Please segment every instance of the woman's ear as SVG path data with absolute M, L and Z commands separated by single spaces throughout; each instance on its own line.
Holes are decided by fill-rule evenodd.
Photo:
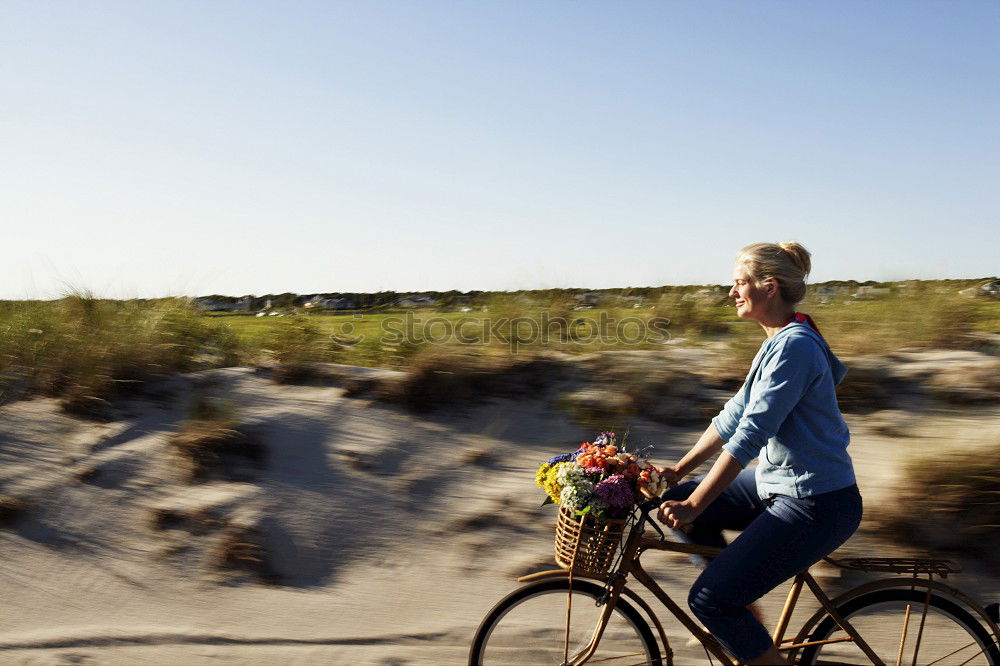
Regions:
M 765 288 L 768 298 L 771 298 L 775 296 L 777 292 L 777 286 L 776 282 L 774 278 L 768 278 L 765 282 Z

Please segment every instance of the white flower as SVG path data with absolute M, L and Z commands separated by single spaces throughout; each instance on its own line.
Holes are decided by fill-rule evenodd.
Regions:
M 564 485 L 560 494 L 560 502 L 569 508 L 578 511 L 584 509 L 593 497 L 594 483 L 581 479 L 574 484 L 568 484 Z
M 565 463 L 560 466 L 557 472 L 556 478 L 558 483 L 563 486 L 576 485 L 580 482 L 585 481 L 583 468 L 574 461 Z

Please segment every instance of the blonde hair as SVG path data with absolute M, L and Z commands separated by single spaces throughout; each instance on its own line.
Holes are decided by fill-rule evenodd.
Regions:
M 787 302 L 794 305 L 803 299 L 806 291 L 805 280 L 811 268 L 810 253 L 798 242 L 791 241 L 778 243 L 755 243 L 742 248 L 737 254 L 736 261 L 745 267 L 752 280 L 759 285 L 772 277 L 778 284 L 781 296 Z

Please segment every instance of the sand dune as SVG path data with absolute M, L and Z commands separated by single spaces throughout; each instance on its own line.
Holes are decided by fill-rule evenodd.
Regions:
M 65 416 L 48 398 L 19 402 L 0 407 L 0 492 L 25 499 L 29 507 L 23 516 L 0 530 L 0 587 L 0 664 L 463 664 L 472 632 L 488 607 L 515 586 L 514 576 L 548 566 L 555 510 L 541 507 L 532 471 L 543 458 L 573 447 L 593 434 L 553 407 L 557 388 L 523 400 L 497 399 L 421 417 L 368 399 L 347 398 L 339 386 L 278 386 L 251 369 L 225 369 L 166 379 L 153 395 L 117 404 L 112 422 L 96 423 Z M 852 448 L 869 508 L 891 499 L 898 463 L 914 449 L 969 445 L 1000 436 L 1000 409 L 986 405 L 958 413 L 883 412 L 849 418 L 854 436 Z M 240 478 L 190 483 L 170 443 L 194 387 L 206 385 L 238 407 L 238 418 L 259 437 L 268 451 L 263 465 Z M 656 446 L 654 458 L 665 463 L 679 456 L 693 441 L 702 425 L 676 426 L 635 419 L 630 437 Z M 682 599 L 693 572 L 681 561 L 667 559 L 649 568 Z M 1000 597 L 999 583 L 971 559 L 959 583 L 989 599 Z M 862 554 L 881 544 L 877 534 L 865 530 L 844 549 Z M 675 630 L 678 663 L 702 663 Z M 891 425 L 903 422 L 907 437 L 893 436 Z M 828 585 L 847 583 L 827 571 Z M 765 603 L 773 618 L 778 598 Z

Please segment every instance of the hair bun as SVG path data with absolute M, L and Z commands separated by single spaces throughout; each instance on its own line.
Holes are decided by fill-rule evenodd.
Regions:
M 789 255 L 795 265 L 802 271 L 804 275 L 809 273 L 811 268 L 811 255 L 801 244 L 795 241 L 777 242 L 778 247 L 783 251 Z

